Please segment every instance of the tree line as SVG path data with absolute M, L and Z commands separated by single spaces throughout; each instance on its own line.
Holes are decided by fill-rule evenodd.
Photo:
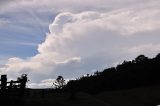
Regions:
M 71 80 L 62 88 L 65 90 L 69 90 L 73 92 L 80 91 L 86 92 L 92 94 L 98 93 L 100 92 L 112 90 L 116 90 L 132 88 L 138 87 L 149 86 L 153 85 L 160 84 L 160 53 L 153 58 L 149 58 L 144 55 L 140 55 L 135 58 L 134 60 L 128 61 L 124 61 L 123 63 L 119 64 L 115 67 L 108 68 L 103 70 L 104 71 L 98 71 L 93 74 L 95 75 L 90 75 L 88 74 L 75 80 Z

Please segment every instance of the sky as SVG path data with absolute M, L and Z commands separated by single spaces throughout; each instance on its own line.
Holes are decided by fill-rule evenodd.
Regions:
M 125 60 L 134 60 L 138 55 L 143 54 L 146 56 L 151 58 L 156 56 L 160 51 L 160 20 L 160 0 L 78 0 L 60 0 L 56 1 L 52 0 L 0 0 L 0 74 L 7 74 L 9 79 L 15 79 L 24 73 L 28 75 L 29 80 L 27 86 L 33 88 L 44 88 L 51 87 L 54 80 L 61 74 L 66 80 L 73 79 L 80 77 L 87 73 L 92 74 L 97 70 L 102 71 L 103 69 L 111 67 L 121 63 Z

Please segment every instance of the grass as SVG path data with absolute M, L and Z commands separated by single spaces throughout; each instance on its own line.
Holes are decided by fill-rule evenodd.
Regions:
M 80 92 L 76 93 L 75 99 L 73 100 L 70 99 L 70 93 L 66 92 L 61 92 L 57 93 L 50 91 L 39 89 L 40 90 L 34 89 L 28 90 L 30 91 L 29 95 L 24 97 L 24 100 L 23 98 L 21 104 L 18 105 L 23 106 L 158 106 L 160 103 L 160 86 L 151 86 L 149 87 L 145 87 L 129 89 L 126 90 L 112 91 L 105 92 L 94 95 L 90 95 L 86 93 Z M 44 95 L 42 95 L 43 93 L 44 90 Z
M 98 99 L 103 100 L 103 101 L 113 105 L 116 106 L 158 106 L 156 105 L 160 104 L 160 86 L 152 86 L 150 87 L 134 88 L 132 89 L 116 91 L 104 92 L 95 96 Z

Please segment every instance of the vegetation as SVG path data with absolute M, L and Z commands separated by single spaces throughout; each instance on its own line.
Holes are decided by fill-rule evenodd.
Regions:
M 54 88 L 57 89 L 62 89 L 65 85 L 66 84 L 64 79 L 63 76 L 58 76 L 57 78 L 53 83 Z
M 113 67 L 106 69 L 101 72 L 96 71 L 94 75 L 90 75 L 84 76 L 76 80 L 73 80 L 69 81 L 66 87 L 63 88 L 66 89 L 73 89 L 77 91 L 81 91 L 86 92 L 92 94 L 94 94 L 106 91 L 114 90 L 118 90 L 132 88 L 147 86 L 153 85 L 160 84 L 160 55 L 159 53 L 156 57 L 152 58 L 151 59 L 143 55 L 139 55 L 139 56 L 134 59 L 136 60 L 129 61 L 125 61 L 121 64 L 120 64 L 115 67 Z
M 160 54 L 159 54 L 153 58 L 149 58 L 143 55 L 138 55 L 134 60 L 130 61 L 125 61 L 115 67 L 113 67 L 96 72 L 92 75 L 87 74 L 87 75 L 82 77 L 75 80 L 71 80 L 66 84 L 63 76 L 58 76 L 54 83 L 55 89 L 25 89 L 25 85 L 28 80 L 27 74 L 23 74 L 17 78 L 17 81 L 12 81 L 8 82 L 6 74 L 1 76 L 1 87 L 0 94 L 1 104 L 5 104 L 5 106 L 15 105 L 18 106 L 33 106 L 37 105 L 42 106 L 89 106 L 87 105 L 96 106 L 156 106 L 160 105 L 160 76 L 159 78 L 160 72 Z M 6 84 L 9 83 L 9 86 Z

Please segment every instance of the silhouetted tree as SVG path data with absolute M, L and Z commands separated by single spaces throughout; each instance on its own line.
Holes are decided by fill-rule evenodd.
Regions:
M 21 77 L 18 77 L 17 80 L 18 81 L 22 82 L 20 84 L 20 88 L 23 89 L 26 87 L 26 83 L 29 81 L 27 75 L 28 74 L 22 74 Z
M 135 58 L 136 63 L 137 62 L 141 62 L 144 61 L 148 59 L 149 58 L 144 55 L 139 55 L 139 56 Z
M 158 59 L 160 59 L 160 53 L 158 53 L 155 58 Z
M 57 78 L 53 83 L 53 84 L 57 90 L 58 87 L 58 89 L 62 89 L 65 85 L 66 84 L 64 78 L 62 76 L 58 76 Z

